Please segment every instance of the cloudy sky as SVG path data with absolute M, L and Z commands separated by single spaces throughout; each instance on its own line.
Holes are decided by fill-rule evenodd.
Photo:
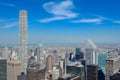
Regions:
M 0 0 L 0 43 L 18 43 L 19 33 L 19 24 L 18 26 L 19 18 L 19 11 L 24 9 L 28 11 L 28 39 L 29 43 L 35 43 L 39 42 L 44 43 L 79 43 L 83 42 L 88 39 L 90 39 L 95 42 L 102 43 L 120 43 L 120 1 L 118 0 Z

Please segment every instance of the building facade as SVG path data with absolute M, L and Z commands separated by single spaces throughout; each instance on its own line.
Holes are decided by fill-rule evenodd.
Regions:
M 110 80 L 110 76 L 111 76 L 117 72 L 119 71 L 119 62 L 120 64 L 119 59 L 118 57 L 110 57 L 106 59 L 106 80 Z
M 110 75 L 110 80 L 120 80 L 120 72 L 118 72 L 116 73 L 111 76 Z
M 44 80 L 45 78 L 45 70 L 33 69 L 27 69 L 27 80 Z
M 87 65 L 87 80 L 98 80 L 98 65 Z
M 0 80 L 7 80 L 7 60 L 5 59 L 0 59 Z
M 50 55 L 46 58 L 46 71 L 51 73 L 53 68 L 53 57 L 54 56 Z
M 17 76 L 21 74 L 21 61 L 19 61 L 9 60 L 7 63 L 7 80 L 17 80 Z
M 19 14 L 19 53 L 22 64 L 21 67 L 22 65 L 21 70 L 22 72 L 26 73 L 27 63 L 27 11 L 25 10 L 21 10 Z
M 73 74 L 70 76 L 79 76 L 81 80 L 85 80 L 84 70 L 84 66 L 77 62 L 73 63 L 67 64 L 66 69 L 67 67 L 67 74 Z
M 86 61 L 88 65 L 89 65 L 93 64 L 98 65 L 98 53 L 94 50 L 96 49 L 90 48 L 86 48 L 85 52 L 86 54 Z

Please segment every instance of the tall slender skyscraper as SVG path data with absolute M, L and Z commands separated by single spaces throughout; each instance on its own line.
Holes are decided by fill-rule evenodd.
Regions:
M 20 58 L 22 63 L 22 67 L 21 71 L 26 73 L 27 63 L 27 11 L 25 10 L 20 10 L 19 17 L 19 50 Z

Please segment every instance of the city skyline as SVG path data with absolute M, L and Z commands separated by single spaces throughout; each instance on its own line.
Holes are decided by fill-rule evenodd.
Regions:
M 18 43 L 19 27 L 19 11 L 22 10 L 27 10 L 28 12 L 28 39 L 29 43 L 33 43 L 32 42 L 36 43 L 40 42 L 41 43 L 79 43 L 83 42 L 88 39 L 90 39 L 95 42 L 102 43 L 120 43 L 120 37 L 119 39 L 120 30 L 119 32 L 120 26 L 120 15 L 119 17 L 120 12 L 119 10 L 120 4 L 119 6 L 120 1 L 106 0 L 107 1 L 101 0 L 100 1 L 94 0 L 45 0 L 38 0 L 34 1 L 34 0 L 29 1 L 25 0 L 18 1 L 14 0 L 9 0 L 3 1 L 5 0 L 0 0 L 0 7 L 1 11 L 0 16 L 0 43 Z

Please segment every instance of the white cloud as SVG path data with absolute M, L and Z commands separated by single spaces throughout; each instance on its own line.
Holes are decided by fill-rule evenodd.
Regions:
M 52 2 L 50 2 L 43 4 L 43 7 L 47 12 L 52 14 L 54 16 L 52 17 L 47 19 L 47 18 L 41 20 L 39 21 L 44 22 L 47 21 L 45 22 L 49 21 L 48 22 L 56 20 L 59 20 L 73 18 L 77 17 L 77 15 L 79 15 L 71 10 L 75 8 L 74 7 L 72 0 L 66 0 L 58 3 Z
M 62 16 L 55 16 L 57 17 L 43 19 L 39 21 L 45 23 L 50 22 L 56 20 L 62 20 L 66 18 Z
M 6 25 L 1 28 L 6 29 L 14 27 L 18 25 L 18 22 L 13 22 L 11 23 Z
M 100 19 L 108 21 L 108 22 L 120 24 L 120 20 L 115 20 L 110 18 L 99 16 L 98 16 Z
M 11 7 L 15 7 L 15 5 L 10 3 L 4 3 L 0 2 L 0 5 L 5 6 Z
M 93 18 L 91 19 L 84 19 L 72 21 L 74 23 L 98 23 L 98 24 L 102 22 L 102 19 L 100 18 Z

